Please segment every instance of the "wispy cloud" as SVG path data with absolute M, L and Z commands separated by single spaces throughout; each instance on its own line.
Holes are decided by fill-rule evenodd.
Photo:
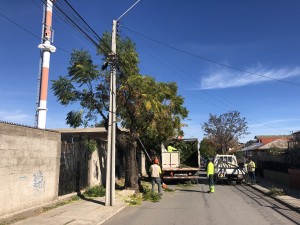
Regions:
M 299 76 L 300 74 L 300 67 L 291 68 L 269 69 L 265 69 L 260 66 L 255 67 L 257 68 L 249 68 L 244 70 L 250 72 L 253 74 L 245 73 L 228 69 L 224 69 L 212 71 L 209 71 L 206 76 L 201 77 L 200 89 L 222 89 L 226 88 L 239 87 L 249 85 L 257 84 L 269 81 L 275 80 L 282 80 L 287 78 Z
M 267 127 L 275 128 L 277 127 L 271 127 L 274 126 L 280 126 L 281 128 L 282 124 L 298 124 L 300 120 L 300 119 L 296 118 L 293 118 L 289 119 L 283 119 L 269 120 L 262 123 L 257 123 L 249 124 L 250 129 L 251 128 L 266 127 L 267 124 Z
M 32 123 L 34 119 L 33 115 L 30 115 L 25 113 L 20 110 L 18 110 L 10 112 L 6 111 L 0 111 L 0 120 L 8 122 L 10 122 L 24 124 Z

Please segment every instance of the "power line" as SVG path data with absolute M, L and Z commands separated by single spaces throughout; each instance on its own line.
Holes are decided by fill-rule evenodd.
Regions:
M 40 37 L 39 37 L 27 29 L 18 24 L 11 19 L 9 18 L 5 15 L 0 12 L 0 15 L 5 18 L 5 19 L 9 21 L 20 28 L 21 29 L 32 36 L 40 40 Z
M 249 74 L 266 78 L 272 80 L 284 83 L 293 85 L 300 86 L 300 84 L 283 80 L 279 79 L 278 79 L 261 74 L 256 73 L 248 71 L 235 67 L 221 63 L 195 54 L 178 48 L 150 37 L 124 26 L 121 26 L 128 30 L 136 34 L 148 39 L 152 41 L 160 44 L 172 49 L 186 54 L 197 58 L 208 62 L 213 63 L 220 66 L 235 70 L 241 72 Z
M 38 39 L 39 40 L 42 38 L 38 36 L 33 33 L 27 29 L 17 23 L 5 15 L 0 12 L 0 16 L 1 16 L 18 27 L 21 29 L 25 32 Z M 59 49 L 65 52 L 70 53 L 72 53 L 60 47 L 57 47 L 57 49 Z
M 163 59 L 167 61 L 170 65 L 171 66 L 169 66 L 161 60 L 156 57 L 148 51 L 147 50 L 142 48 L 142 50 L 155 59 L 160 62 L 164 65 L 170 69 L 175 73 L 179 74 L 181 79 L 187 83 L 193 84 L 191 80 L 193 80 L 193 77 L 190 76 L 189 73 L 188 73 L 184 71 L 179 67 L 175 64 L 168 60 L 164 57 L 162 56 Z M 214 100 L 229 108 L 230 109 L 239 108 L 231 104 L 233 103 L 228 103 L 222 99 L 221 100 L 214 96 L 209 94 L 204 91 L 200 90 L 201 92 L 202 93 Z M 276 127 L 269 125 L 265 122 L 263 122 L 257 117 L 249 113 L 244 113 L 254 121 L 267 127 L 275 129 Z M 225 109 L 225 108 L 220 106 L 220 105 L 208 100 L 204 98 L 203 99 L 203 100 L 211 105 L 216 106 L 214 107 Z M 191 97 L 196 98 L 196 96 L 188 93 Z M 185 77 L 188 77 L 192 79 L 185 79 Z M 156 54 L 158 54 L 158 51 L 155 51 Z M 278 127 L 277 129 L 283 129 Z M 150 47 L 150 49 L 152 49 L 153 50 L 154 49 Z M 180 71 L 181 73 L 177 72 Z M 173 69 L 176 68 L 178 69 Z
M 61 18 L 69 25 L 80 33 L 97 48 L 100 47 L 98 43 L 103 43 L 105 47 L 109 52 L 111 51 L 110 47 L 94 30 L 85 20 L 70 3 L 66 0 L 63 1 L 66 3 L 67 7 L 62 3 L 64 2 L 56 1 L 59 2 L 60 6 L 58 4 L 54 4 L 54 5 L 58 10 Z M 63 10 L 63 7 L 65 7 L 65 10 Z

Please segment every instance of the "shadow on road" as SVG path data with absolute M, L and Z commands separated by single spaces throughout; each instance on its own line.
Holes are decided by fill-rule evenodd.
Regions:
M 205 193 L 209 193 L 206 191 L 197 190 L 189 189 L 177 189 L 178 191 L 191 192 Z

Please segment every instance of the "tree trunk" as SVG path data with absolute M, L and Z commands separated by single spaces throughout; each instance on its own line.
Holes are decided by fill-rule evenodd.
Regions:
M 125 170 L 125 187 L 126 189 L 130 189 L 138 191 L 139 187 L 138 182 L 138 166 L 136 152 L 137 145 L 136 138 L 131 134 L 128 134 L 124 135 L 120 135 L 122 136 L 119 140 L 119 146 L 123 153 L 125 160 L 124 164 Z

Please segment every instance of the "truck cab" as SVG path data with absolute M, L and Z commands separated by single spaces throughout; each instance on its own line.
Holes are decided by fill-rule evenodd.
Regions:
M 216 183 L 222 182 L 225 181 L 229 183 L 231 181 L 237 181 L 235 182 L 240 185 L 244 178 L 244 171 L 241 169 L 239 167 L 236 156 L 234 155 L 217 155 L 214 159 L 215 175 L 215 179 Z

